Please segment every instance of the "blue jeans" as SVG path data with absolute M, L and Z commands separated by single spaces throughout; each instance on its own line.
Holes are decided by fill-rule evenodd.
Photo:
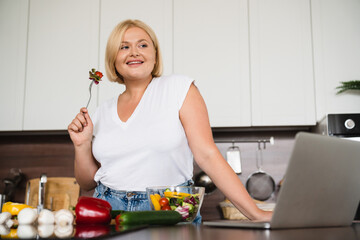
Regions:
M 115 190 L 105 186 L 100 182 L 98 182 L 97 186 L 93 195 L 94 197 L 108 201 L 111 205 L 113 210 L 136 211 L 144 211 L 151 210 L 146 191 L 121 191 Z M 199 211 L 195 219 L 194 218 L 193 224 L 200 224 L 202 219 Z M 177 186 L 188 186 L 193 185 L 193 180 L 188 181 Z

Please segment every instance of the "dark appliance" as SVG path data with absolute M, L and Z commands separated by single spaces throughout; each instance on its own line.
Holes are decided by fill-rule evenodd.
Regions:
M 325 135 L 342 138 L 350 140 L 359 141 L 360 143 L 360 113 L 344 113 L 340 114 L 328 114 L 323 120 L 319 122 L 315 130 L 315 132 Z M 355 220 L 360 220 L 360 202 L 355 216 Z M 359 160 L 360 162 L 360 155 Z

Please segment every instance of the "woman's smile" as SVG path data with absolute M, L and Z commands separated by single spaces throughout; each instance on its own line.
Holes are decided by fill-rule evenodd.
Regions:
M 131 66 L 138 66 L 144 63 L 144 61 L 140 60 L 131 60 L 125 63 L 128 65 Z

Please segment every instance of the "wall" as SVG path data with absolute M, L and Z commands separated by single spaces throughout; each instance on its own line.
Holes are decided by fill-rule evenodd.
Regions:
M 46 173 L 48 177 L 74 177 L 74 167 L 73 163 L 74 155 L 74 149 L 70 139 L 65 131 L 59 131 L 55 132 L 24 132 L 0 133 L 0 193 L 3 193 L 5 186 L 2 180 L 10 176 L 10 168 L 20 168 L 26 179 L 21 182 L 15 193 L 13 201 L 18 202 L 24 202 L 25 197 L 26 181 L 33 178 L 38 178 L 42 173 Z M 287 163 L 288 158 L 292 147 L 294 135 L 300 129 L 283 129 L 270 131 L 266 129 L 247 129 L 221 129 L 221 131 L 215 128 L 213 132 L 215 141 L 249 140 L 268 139 L 272 136 L 276 139 L 274 145 L 267 144 L 264 153 L 264 160 L 263 169 L 272 176 L 277 184 L 282 179 Z M 250 174 L 256 171 L 255 155 L 257 147 L 256 143 L 239 143 L 235 144 L 240 147 L 242 160 L 243 173 L 239 176 L 244 184 Z M 205 196 L 205 200 L 201 211 L 204 220 L 209 219 L 217 219 L 222 217 L 218 204 L 226 198 L 218 189 L 213 192 Z M 216 143 L 223 156 L 226 156 L 226 150 L 232 143 Z M 81 195 L 86 195 L 91 196 L 92 191 L 89 192 L 81 190 Z M 194 175 L 200 171 L 198 166 L 194 163 Z M 276 194 L 275 194 L 269 201 L 276 201 Z
M 26 179 L 20 183 L 15 195 L 13 201 L 22 202 L 24 201 L 24 197 L 26 185 L 26 180 L 40 177 L 41 173 L 46 173 L 48 177 L 74 177 L 73 173 L 74 169 L 73 164 L 74 152 L 73 147 L 68 136 L 55 134 L 51 135 L 27 134 L 18 133 L 14 135 L 0 135 L 0 176 L 1 180 L 7 177 L 13 177 L 10 173 L 10 168 L 20 168 Z M 1 181 L 0 188 L 1 193 L 3 193 L 5 185 Z

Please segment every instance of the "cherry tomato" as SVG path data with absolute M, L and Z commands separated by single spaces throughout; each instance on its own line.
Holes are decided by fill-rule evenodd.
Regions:
M 162 207 L 170 204 L 169 203 L 169 202 L 167 198 L 164 197 L 160 199 L 159 202 L 160 206 Z
M 117 215 L 115 219 L 116 225 L 120 225 L 122 221 L 121 216 L 121 214 Z
M 101 78 L 103 77 L 103 74 L 101 72 L 97 71 L 94 73 Z
M 165 205 L 161 207 L 161 210 L 167 210 L 165 211 L 171 210 L 171 207 L 169 205 Z

